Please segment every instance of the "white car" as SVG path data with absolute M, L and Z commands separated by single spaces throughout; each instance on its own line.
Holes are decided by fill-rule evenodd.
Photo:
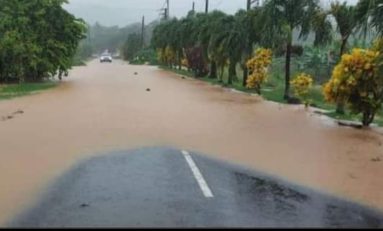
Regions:
M 112 57 L 111 55 L 102 55 L 100 58 L 100 63 L 107 62 L 112 63 L 113 58 Z

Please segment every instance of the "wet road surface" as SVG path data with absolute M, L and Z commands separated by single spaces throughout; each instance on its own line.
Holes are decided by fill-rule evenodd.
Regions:
M 60 177 L 46 190 L 39 202 L 12 221 L 8 227 L 329 227 L 374 228 L 383 227 L 383 215 L 371 209 L 283 181 L 278 178 L 209 158 L 199 154 L 170 148 L 143 148 L 131 151 L 120 151 L 92 158 L 82 162 Z M 206 190 L 210 191 L 211 195 L 206 195 Z

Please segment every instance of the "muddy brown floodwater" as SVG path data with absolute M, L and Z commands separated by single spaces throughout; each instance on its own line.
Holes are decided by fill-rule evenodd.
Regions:
M 67 79 L 57 88 L 35 95 L 0 102 L 0 118 L 21 110 L 11 119 L 0 121 L 0 224 L 4 224 L 16 214 L 33 202 L 50 182 L 76 163 L 93 155 L 117 149 L 131 149 L 150 146 L 168 146 L 206 153 L 225 160 L 244 165 L 326 192 L 361 202 L 383 210 L 383 161 L 383 135 L 376 130 L 361 130 L 337 127 L 332 122 L 307 112 L 300 107 L 284 106 L 274 103 L 263 101 L 256 97 L 233 92 L 195 80 L 183 79 L 173 74 L 149 66 L 133 66 L 120 62 L 109 64 L 103 64 L 93 61 L 88 66 L 75 68 Z

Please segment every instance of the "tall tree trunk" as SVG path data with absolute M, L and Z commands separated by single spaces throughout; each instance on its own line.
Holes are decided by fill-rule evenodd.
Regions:
M 178 61 L 178 66 L 179 70 L 182 70 L 182 54 L 179 50 L 178 53 L 178 58 L 177 63 Z
M 376 113 L 372 111 L 374 110 L 368 110 L 364 112 L 363 113 L 363 121 L 362 119 L 363 126 L 368 127 L 374 120 L 375 114 Z
M 245 63 L 245 66 L 243 70 L 243 79 L 242 86 L 245 87 L 247 86 L 247 81 L 249 73 L 248 74 L 248 69 Z
M 232 61 L 230 61 L 229 68 L 229 72 L 228 83 L 227 81 L 228 85 L 232 85 L 233 83 L 233 79 L 236 78 L 236 63 Z
M 224 73 L 225 67 L 225 65 L 223 65 L 222 64 L 220 73 L 219 82 L 221 82 L 222 84 L 223 80 Z
M 243 75 L 243 79 L 242 86 L 245 87 L 247 86 L 247 80 L 249 75 L 249 71 L 247 65 L 247 61 L 252 58 L 251 57 L 253 52 L 253 45 L 249 37 L 248 35 L 247 41 L 248 39 L 247 44 L 246 54 L 244 66 L 243 72 L 244 71 Z M 251 1 L 248 1 L 248 10 L 250 10 L 251 6 Z
M 217 65 L 216 61 L 212 60 L 211 63 L 209 78 L 214 79 L 218 78 L 217 77 Z
M 290 98 L 290 71 L 291 59 L 292 43 L 292 39 L 289 39 L 287 46 L 286 53 L 285 71 L 285 89 L 284 98 L 285 100 L 289 100 Z
M 342 58 L 342 57 L 345 52 L 348 39 L 348 36 L 347 36 L 343 38 L 342 37 L 340 52 L 340 58 Z
M 343 114 L 341 115 L 345 114 L 345 102 L 341 101 L 339 101 L 337 102 L 336 113 L 339 114 Z M 347 36 L 343 38 L 342 39 L 340 53 L 340 60 L 345 52 L 346 47 L 348 39 L 348 36 Z

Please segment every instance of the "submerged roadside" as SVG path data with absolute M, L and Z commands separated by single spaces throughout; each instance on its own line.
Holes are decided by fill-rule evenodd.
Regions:
M 323 115 L 333 119 L 340 125 L 350 126 L 360 128 L 361 115 L 355 115 L 351 113 L 347 112 L 344 114 L 340 114 L 336 113 L 336 106 L 325 102 L 324 98 L 322 94 L 322 90 L 320 85 L 317 85 L 311 89 L 309 95 L 312 102 L 311 107 L 313 111 L 321 115 Z M 165 66 L 159 66 L 160 69 L 172 72 L 177 74 L 184 78 L 188 77 L 215 85 L 234 90 L 244 93 L 251 94 L 256 94 L 256 90 L 247 88 L 242 86 L 240 81 L 230 86 L 223 82 L 216 79 L 212 79 L 208 77 L 194 78 L 194 74 L 186 70 L 173 69 Z M 283 97 L 284 88 L 279 84 L 274 83 L 281 81 L 276 79 L 275 80 L 273 76 L 270 83 L 266 85 L 262 92 L 262 98 L 268 101 L 289 105 L 289 103 L 284 100 Z M 377 114 L 374 123 L 370 125 L 373 127 L 383 127 L 383 112 L 381 109 Z
M 0 100 L 4 100 L 33 94 L 46 90 L 59 86 L 59 82 L 55 81 L 44 81 L 46 82 L 32 83 L 10 84 L 6 84 L 0 85 Z

